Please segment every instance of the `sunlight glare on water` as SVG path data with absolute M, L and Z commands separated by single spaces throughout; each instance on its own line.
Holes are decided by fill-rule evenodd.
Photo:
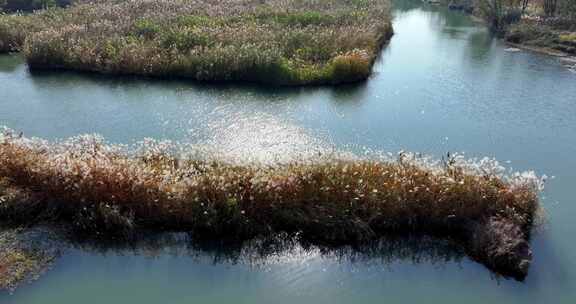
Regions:
M 421 243 L 377 250 L 367 259 L 339 252 L 329 254 L 313 248 L 303 248 L 273 255 L 256 267 L 238 260 L 219 260 L 212 251 L 201 250 L 202 259 L 159 253 L 148 258 L 129 250 L 120 252 L 78 247 L 57 260 L 55 267 L 38 281 L 19 290 L 12 296 L 0 294 L 0 304 L 77 303 L 89 304 L 114 303 L 120 298 L 126 303 L 315 303 L 561 303 L 572 303 L 576 297 L 576 243 L 572 241 L 576 230 L 574 188 L 576 177 L 576 76 L 574 63 L 522 50 L 512 51 L 469 17 L 437 6 L 427 6 L 416 0 L 394 0 L 395 35 L 376 64 L 374 76 L 365 83 L 352 86 L 272 89 L 246 85 L 205 85 L 181 81 L 117 78 L 71 73 L 29 73 L 20 56 L 0 55 L 0 123 L 25 134 L 53 140 L 84 134 L 98 133 L 113 143 L 132 144 L 148 137 L 159 140 L 170 139 L 181 147 L 201 150 L 214 157 L 234 162 L 276 163 L 312 160 L 319 155 L 348 152 L 377 155 L 404 150 L 440 158 L 448 152 L 465 152 L 468 157 L 495 157 L 518 171 L 530 170 L 556 177 L 548 182 L 542 201 L 546 214 L 546 225 L 533 236 L 534 261 L 526 282 L 498 280 L 483 266 L 441 249 L 420 248 Z
M 283 119 L 263 112 L 255 112 L 233 111 L 222 113 L 226 110 L 221 108 L 219 114 L 211 116 L 213 119 L 199 129 L 190 129 L 190 142 L 195 142 L 197 146 L 203 147 L 215 155 L 220 159 L 228 162 L 272 164 L 295 162 L 303 162 L 311 160 L 329 152 L 331 146 L 329 142 L 315 136 L 311 136 L 306 129 L 291 122 L 287 119 Z

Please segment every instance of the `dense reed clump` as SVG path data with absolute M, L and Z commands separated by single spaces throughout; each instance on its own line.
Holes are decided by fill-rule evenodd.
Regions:
M 2 15 L 0 12 L 0 53 L 12 52 L 20 50 L 28 33 L 36 31 L 42 28 L 37 26 L 35 24 L 30 16 L 12 15 Z
M 374 239 L 387 233 L 418 232 L 449 235 L 467 241 L 474 255 L 489 260 L 505 260 L 526 244 L 538 205 L 538 193 L 542 182 L 531 173 L 505 175 L 495 161 L 485 160 L 472 162 L 456 156 L 437 163 L 402 153 L 397 161 L 346 159 L 330 156 L 312 162 L 271 165 L 236 164 L 202 158 L 176 157 L 162 143 L 146 142 L 136 152 L 105 144 L 98 137 L 82 136 L 59 143 L 51 143 L 14 136 L 13 132 L 5 131 L 0 147 L 0 176 L 6 182 L 0 188 L 15 187 L 11 200 L 4 194 L 0 208 L 0 218 L 19 219 L 25 223 L 49 219 L 64 222 L 82 231 L 100 234 L 122 234 L 140 228 L 163 230 L 191 231 L 198 237 L 243 239 L 280 232 L 299 233 L 306 239 L 327 244 L 355 243 Z M 501 249 L 502 231 L 498 226 L 513 231 L 514 243 L 506 251 L 484 252 L 488 245 Z M 516 267 L 527 256 L 514 260 Z
M 385 0 L 319 0 L 313 1 L 287 0 L 228 0 L 220 1 L 198 0 L 130 0 L 122 1 L 103 0 L 78 4 L 66 9 L 52 9 L 25 16 L 0 16 L 0 50 L 22 49 L 31 68 L 61 68 L 115 74 L 130 74 L 165 77 L 185 77 L 203 81 L 250 81 L 283 85 L 340 83 L 366 79 L 379 52 L 392 33 L 389 1 Z M 14 22 L 33 23 L 30 27 L 13 27 Z

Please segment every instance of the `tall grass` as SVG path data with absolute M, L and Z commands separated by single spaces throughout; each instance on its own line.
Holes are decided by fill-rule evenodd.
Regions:
M 0 53 L 19 51 L 24 43 L 27 33 L 36 31 L 41 29 L 43 26 L 37 26 L 30 16 L 14 15 L 5 15 L 0 12 Z
M 381 48 L 392 34 L 390 7 L 388 0 L 322 0 L 312 1 L 286 0 L 198 1 L 176 0 L 133 0 L 121 1 L 104 0 L 91 3 L 78 4 L 66 9 L 51 9 L 28 17 L 0 16 L 0 45 L 9 45 L 13 48 L 22 48 L 31 68 L 62 68 L 116 74 L 132 74 L 167 77 L 185 77 L 206 81 L 251 81 L 286 85 L 352 82 L 368 78 L 372 65 Z M 30 20 L 36 27 L 14 29 L 10 24 L 24 18 Z
M 81 231 L 99 234 L 121 234 L 140 228 L 193 231 L 197 237 L 243 239 L 280 232 L 299 233 L 306 239 L 322 243 L 337 244 L 368 241 L 388 233 L 417 232 L 447 234 L 481 246 L 469 246 L 476 257 L 490 261 L 496 260 L 492 254 L 509 258 L 521 246 L 525 246 L 538 205 L 538 193 L 542 182 L 531 173 L 506 175 L 496 162 L 488 160 L 474 162 L 458 157 L 451 157 L 439 162 L 404 154 L 394 161 L 349 159 L 327 156 L 312 162 L 271 165 L 235 164 L 202 158 L 174 157 L 163 144 L 150 142 L 133 151 L 105 144 L 98 137 L 82 136 L 58 143 L 17 137 L 7 130 L 0 146 L 0 175 L 6 182 L 4 188 L 14 187 L 32 199 L 4 199 L 0 207 L 0 218 L 20 219 L 26 223 L 49 219 L 68 223 Z M 485 252 L 488 245 L 498 249 L 510 245 L 505 251 Z M 515 245 L 506 242 L 511 235 Z

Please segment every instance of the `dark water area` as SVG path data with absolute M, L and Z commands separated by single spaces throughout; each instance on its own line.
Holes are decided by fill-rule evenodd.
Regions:
M 525 282 L 499 279 L 487 269 L 456 252 L 437 255 L 438 249 L 399 246 L 355 259 L 351 254 L 324 253 L 317 248 L 294 248 L 251 260 L 246 253 L 236 254 L 237 258 L 216 258 L 220 251 L 192 248 L 187 240 L 162 245 L 98 250 L 92 246 L 74 246 L 63 254 L 40 280 L 19 289 L 13 294 L 0 294 L 0 303 L 15 304 L 56 303 L 255 303 L 352 303 L 414 303 L 572 303 L 576 297 L 576 243 L 571 240 L 576 228 L 573 186 L 576 176 L 576 73 L 559 58 L 511 49 L 468 16 L 442 8 L 406 0 L 395 2 L 395 35 L 377 63 L 374 76 L 363 84 L 333 88 L 262 88 L 244 85 L 201 85 L 188 82 L 119 78 L 60 72 L 31 74 L 19 56 L 0 55 L 0 123 L 30 136 L 57 139 L 85 133 L 98 133 L 114 143 L 130 143 L 151 137 L 205 145 L 215 148 L 232 157 L 269 161 L 294 159 L 327 150 L 345 150 L 360 154 L 369 151 L 413 151 L 440 157 L 447 152 L 462 152 L 471 157 L 493 156 L 515 170 L 532 170 L 552 177 L 541 200 L 546 212 L 546 223 L 536 231 L 533 241 L 534 262 Z

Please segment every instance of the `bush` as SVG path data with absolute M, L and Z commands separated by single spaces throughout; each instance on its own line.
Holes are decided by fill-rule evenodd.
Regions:
M 371 69 L 371 64 L 369 55 L 365 51 L 359 50 L 355 50 L 345 54 L 337 56 L 333 59 L 330 65 L 331 72 L 332 74 L 330 78 L 337 82 L 349 82 L 358 81 L 366 78 L 370 75 Z
M 529 22 L 522 22 L 511 27 L 507 33 L 506 40 L 518 44 L 527 44 L 542 47 L 547 47 L 553 44 L 557 36 L 552 29 L 546 26 L 535 23 Z

